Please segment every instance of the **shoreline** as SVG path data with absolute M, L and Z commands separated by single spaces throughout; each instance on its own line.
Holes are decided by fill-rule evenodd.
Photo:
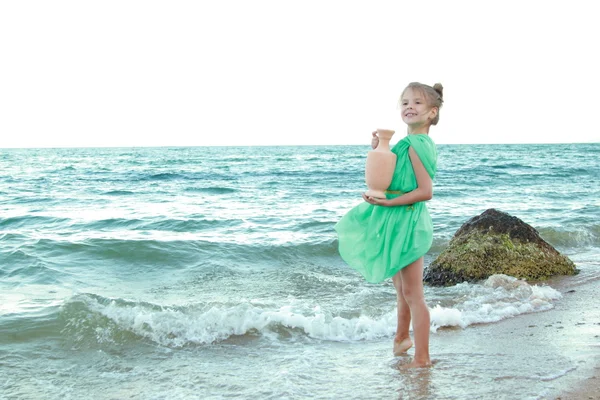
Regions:
M 79 352 L 71 352 L 46 360 L 53 370 L 60 370 L 71 365 L 81 365 L 81 369 L 60 377 L 46 374 L 43 380 L 18 380 L 12 394 L 34 393 L 41 390 L 46 398 L 59 399 L 65 396 L 64 386 L 78 394 L 91 391 L 96 398 L 141 398 L 167 396 L 167 389 L 183 397 L 193 397 L 189 385 L 181 384 L 177 377 L 202 380 L 202 386 L 194 386 L 195 394 L 202 393 L 207 397 L 237 393 L 250 385 L 249 393 L 260 394 L 260 385 L 270 381 L 271 393 L 295 394 L 291 398 L 407 398 L 423 400 L 440 398 L 501 400 L 505 399 L 548 400 L 599 400 L 600 368 L 600 308 L 593 308 L 600 283 L 598 278 L 582 282 L 580 277 L 558 279 L 546 283 L 560 291 L 564 297 L 555 301 L 554 308 L 546 311 L 523 314 L 497 322 L 472 325 L 464 329 L 455 327 L 442 329 L 431 335 L 431 352 L 434 368 L 411 371 L 399 370 L 398 366 L 409 358 L 392 356 L 391 337 L 364 341 L 340 341 L 312 339 L 301 336 L 301 340 L 272 343 L 251 335 L 235 337 L 224 344 L 192 347 L 185 350 L 158 354 L 147 344 L 124 349 L 117 358 L 109 352 L 87 348 L 86 361 L 79 359 Z M 31 357 L 25 366 L 27 370 L 36 363 L 37 357 Z M 144 385 L 133 389 L 128 383 L 131 379 Z M 119 371 L 117 375 L 105 375 L 106 369 Z M 233 360 L 236 372 L 234 379 L 230 373 Z M 171 380 L 176 382 L 165 387 L 160 383 Z M 273 364 L 282 372 L 274 372 Z M 198 358 L 206 361 L 197 365 Z M 408 351 L 414 356 L 414 348 Z
M 533 314 L 525 314 L 521 316 L 529 322 L 528 326 L 513 327 L 520 330 L 521 335 L 527 334 L 551 342 L 560 349 L 562 353 L 573 361 L 575 365 L 574 369 L 555 379 L 548 377 L 549 387 L 547 392 L 541 395 L 538 399 L 559 400 L 600 400 L 600 309 L 590 306 L 590 300 L 597 296 L 600 285 L 600 280 L 596 279 L 582 283 L 577 283 L 577 279 L 567 278 L 561 282 L 547 282 L 551 286 L 559 289 L 563 297 L 555 303 L 555 308 L 544 312 Z M 519 317 L 507 321 L 509 326 L 518 324 Z M 544 333 L 543 330 L 555 330 L 553 334 Z
M 585 279 L 579 284 L 577 275 L 558 284 L 563 297 L 558 303 L 556 309 L 563 316 L 568 317 L 572 315 L 578 315 L 579 322 L 574 323 L 579 327 L 589 325 L 587 330 L 583 330 L 575 338 L 580 340 L 574 342 L 584 344 L 583 348 L 587 348 L 591 356 L 587 367 L 575 372 L 574 381 L 568 387 L 564 387 L 559 393 L 553 393 L 553 397 L 547 397 L 554 400 L 600 400 L 600 311 L 596 309 L 586 309 L 586 301 L 595 296 L 600 286 L 600 278 Z
M 556 397 L 555 396 L 555 400 L 596 400 L 600 399 L 600 365 L 595 366 L 595 374 L 592 376 L 580 382 L 579 388 L 571 390 L 566 391 Z
M 561 292 L 562 298 L 555 301 L 553 309 L 541 312 L 521 314 L 495 323 L 475 325 L 459 331 L 452 329 L 441 329 L 430 337 L 432 359 L 439 361 L 437 367 L 469 369 L 471 373 L 484 372 L 495 382 L 506 382 L 506 391 L 496 392 L 497 398 L 517 398 L 541 400 L 600 400 L 600 308 L 591 306 L 600 288 L 600 279 L 594 278 L 583 282 L 576 277 L 559 277 L 543 283 Z M 536 381 L 537 392 L 509 392 L 516 389 L 508 382 L 523 382 Z M 459 363 L 455 356 L 456 352 L 471 357 L 480 357 L 486 361 L 479 363 L 474 360 L 470 365 Z M 461 395 L 466 396 L 477 395 L 467 389 Z M 453 354 L 447 354 L 448 349 L 452 349 Z

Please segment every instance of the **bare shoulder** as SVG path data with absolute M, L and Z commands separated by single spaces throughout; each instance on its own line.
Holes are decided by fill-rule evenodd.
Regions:
M 414 163 L 416 159 L 417 160 L 420 162 L 420 158 L 417 153 L 413 146 L 409 146 L 408 153 L 409 151 L 409 156 L 411 160 Z

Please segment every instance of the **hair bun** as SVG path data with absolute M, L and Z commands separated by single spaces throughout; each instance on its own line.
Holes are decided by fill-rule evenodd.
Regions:
M 439 94 L 440 98 L 444 99 L 443 98 L 443 87 L 441 83 L 436 83 L 433 85 L 433 89 Z

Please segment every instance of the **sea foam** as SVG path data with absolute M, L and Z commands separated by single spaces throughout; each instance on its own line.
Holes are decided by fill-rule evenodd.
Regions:
M 556 290 L 549 286 L 530 285 L 524 281 L 507 275 L 497 274 L 490 277 L 480 285 L 475 285 L 467 283 L 456 285 L 455 289 L 457 294 L 469 292 L 468 296 L 449 307 L 437 305 L 430 309 L 432 329 L 434 331 L 441 327 L 450 327 L 454 326 L 464 328 L 473 324 L 495 322 L 521 314 L 547 310 L 553 308 L 553 300 L 559 299 L 562 295 Z
M 64 307 L 71 328 L 83 329 L 79 320 L 85 317 L 87 333 L 95 335 L 98 342 L 110 342 L 126 333 L 169 347 L 180 347 L 188 345 L 206 345 L 226 340 L 234 336 L 249 335 L 262 336 L 278 340 L 304 335 L 316 339 L 331 341 L 350 341 L 371 340 L 393 336 L 396 329 L 396 309 L 391 307 L 377 316 L 364 315 L 357 309 L 355 317 L 341 316 L 338 310 L 323 310 L 320 306 L 302 307 L 293 304 L 273 305 L 256 305 L 251 300 L 233 304 L 201 304 L 186 306 L 162 306 L 149 303 L 105 298 L 93 295 L 83 294 L 74 297 Z M 551 287 L 532 285 L 505 275 L 494 275 L 481 285 L 461 284 L 460 290 L 469 289 L 472 295 L 450 307 L 435 306 L 430 310 L 432 332 L 442 327 L 458 327 L 465 328 L 473 324 L 496 322 L 520 314 L 546 310 L 553 307 L 552 301 L 562 295 Z M 79 331 L 78 336 L 86 336 Z

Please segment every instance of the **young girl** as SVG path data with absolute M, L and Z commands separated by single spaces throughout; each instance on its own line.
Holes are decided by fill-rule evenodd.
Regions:
M 432 198 L 432 181 L 436 172 L 437 154 L 435 145 L 428 135 L 430 126 L 437 124 L 443 100 L 442 85 L 438 83 L 432 86 L 414 82 L 408 85 L 401 95 L 400 104 L 402 120 L 408 125 L 408 134 L 391 149 L 397 156 L 394 175 L 385 199 L 369 197 L 363 194 L 364 202 L 349 211 L 335 226 L 338 236 L 340 254 L 347 264 L 361 273 L 367 281 L 376 283 L 391 277 L 397 293 L 398 313 L 398 325 L 392 353 L 397 356 L 406 353 L 413 343 L 409 335 L 409 327 L 412 316 L 415 345 L 415 357 L 407 367 L 430 367 L 429 344 L 430 316 L 424 297 L 423 283 L 424 256 L 432 245 L 433 235 L 432 222 L 425 203 Z M 372 148 L 378 147 L 378 136 L 373 131 Z

